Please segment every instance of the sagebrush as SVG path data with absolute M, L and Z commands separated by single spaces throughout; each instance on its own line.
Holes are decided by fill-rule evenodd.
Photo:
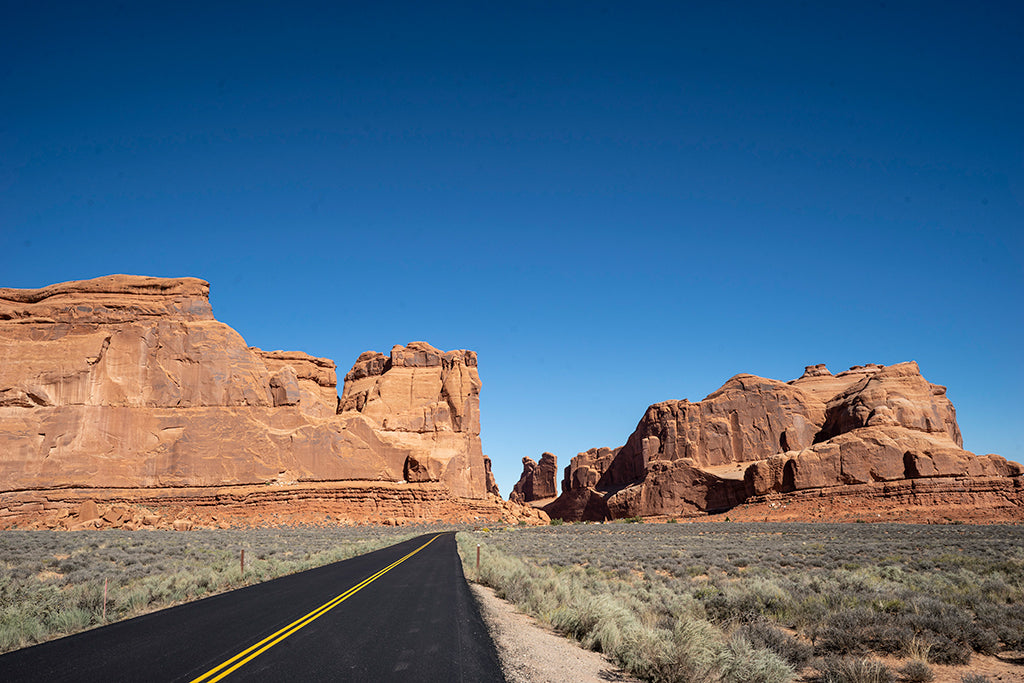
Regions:
M 467 574 L 587 646 L 613 656 L 628 670 L 650 680 L 785 680 L 815 657 L 831 666 L 822 676 L 885 680 L 894 674 L 878 668 L 871 655 L 887 655 L 942 664 L 967 664 L 974 653 L 990 654 L 1021 648 L 1024 635 L 1024 528 L 1016 526 L 976 526 L 960 525 L 696 523 L 663 525 L 577 524 L 459 535 L 464 555 L 479 542 L 483 550 L 480 576 L 467 564 Z M 925 667 L 912 667 L 907 674 L 926 678 Z M 740 662 L 754 666 L 757 672 L 737 669 Z

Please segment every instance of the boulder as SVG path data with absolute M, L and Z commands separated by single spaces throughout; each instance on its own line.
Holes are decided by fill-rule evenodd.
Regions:
M 271 373 L 270 385 L 274 406 L 299 405 L 304 413 L 323 418 L 334 416 L 338 411 L 337 377 L 335 363 L 329 359 L 314 357 L 301 352 L 265 351 L 254 347 L 250 349 L 261 358 Z
M 98 508 L 96 504 L 93 500 L 86 500 L 81 503 L 77 513 L 77 522 L 88 522 L 96 519 L 100 516 Z

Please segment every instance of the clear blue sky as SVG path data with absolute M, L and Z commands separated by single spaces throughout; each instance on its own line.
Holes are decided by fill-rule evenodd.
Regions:
M 835 372 L 854 364 L 917 360 L 928 380 L 949 386 L 968 449 L 1024 460 L 1024 305 L 1024 4 L 1010 3 L 506 3 L 4 2 L 0 30 L 0 286 L 31 287 L 113 273 L 201 277 L 211 282 L 214 313 L 255 345 L 334 358 L 343 374 L 361 351 L 417 340 L 479 352 L 484 443 L 505 496 L 518 476 L 521 458 L 552 450 L 562 465 L 586 447 L 622 445 L 650 403 L 675 398 L 699 400 L 740 371 L 786 380 L 823 361 Z

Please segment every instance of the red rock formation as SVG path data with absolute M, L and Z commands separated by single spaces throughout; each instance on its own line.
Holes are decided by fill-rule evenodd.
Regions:
M 555 498 L 557 494 L 557 459 L 553 454 L 545 452 L 542 455 L 539 463 L 528 457 L 523 457 L 523 471 L 519 480 L 515 485 L 509 499 L 514 502 L 527 503 Z
M 462 350 L 445 353 L 423 342 L 414 342 L 405 347 L 394 346 L 389 357 L 373 352 L 363 353 L 346 377 L 338 411 L 342 417 L 358 416 L 370 423 L 376 435 L 390 448 L 407 454 L 401 465 L 402 478 L 410 482 L 443 481 L 457 496 L 482 497 L 486 492 L 486 477 L 480 439 L 479 404 L 480 383 L 475 352 Z
M 1021 523 L 1024 494 L 1024 478 L 1017 476 L 986 477 L 982 476 L 952 476 L 892 481 L 806 489 L 784 494 L 772 493 L 748 497 L 744 503 L 723 513 L 734 521 L 805 521 L 846 522 L 859 521 L 925 523 L 967 522 L 972 523 Z
M 778 452 L 811 445 L 824 417 L 824 406 L 796 387 L 780 382 L 751 375 L 737 375 L 701 402 L 669 401 L 652 405 L 624 446 L 612 469 L 605 473 L 609 484 L 624 483 L 638 479 L 651 461 L 688 459 L 695 466 L 704 467 L 760 460 Z
M 839 496 L 847 486 L 928 478 L 962 478 L 984 488 L 989 478 L 1021 479 L 1021 468 L 996 455 L 978 456 L 964 450 L 953 407 L 945 395 L 945 388 L 924 380 L 915 362 L 886 367 L 870 364 L 834 376 L 822 365 L 808 366 L 801 378 L 787 383 L 739 374 L 701 402 L 669 401 L 650 406 L 624 447 L 617 449 L 592 449 L 575 457 L 566 469 L 560 499 L 545 508 L 552 516 L 565 519 L 694 514 L 726 510 L 752 497 L 824 488 Z
M 500 498 L 500 491 L 492 471 L 492 460 L 485 454 L 484 459 L 486 489 L 489 494 Z
M 300 405 L 303 411 L 317 417 L 331 417 L 338 412 L 337 376 L 335 363 L 329 359 L 317 358 L 301 352 L 265 351 L 251 346 L 251 350 L 261 357 L 270 373 L 270 384 L 273 403 L 275 407 Z
M 834 436 L 869 426 L 900 426 L 914 431 L 940 435 L 947 438 L 958 447 L 962 447 L 962 439 L 956 420 L 955 409 L 946 396 L 946 387 L 929 383 L 921 376 L 917 363 L 909 362 L 883 368 L 858 380 L 828 402 L 825 421 L 816 441 L 824 441 Z
M 490 522 L 546 524 L 551 520 L 543 511 L 491 497 L 481 499 L 453 497 L 443 484 L 436 482 L 413 484 L 394 482 L 349 481 L 341 482 L 216 487 L 51 489 L 0 493 L 0 529 L 16 527 L 78 529 L 107 528 L 144 529 L 255 527 L 281 525 L 302 525 L 373 524 L 400 525 L 421 522 L 454 522 L 471 523 Z
M 605 473 L 612 469 L 621 448 L 613 449 L 605 448 L 593 448 L 581 453 L 571 459 L 570 463 L 564 470 L 564 474 L 561 486 L 563 492 L 575 489 L 596 488 Z
M 207 282 L 193 278 L 167 279 L 118 275 L 30 290 L 0 289 L 0 492 L 90 487 L 181 487 L 362 481 L 440 483 L 452 498 L 470 498 L 500 508 L 489 496 L 479 434 L 478 399 L 480 386 L 475 353 L 464 351 L 441 352 L 421 342 L 393 348 L 390 358 L 374 353 L 363 354 L 347 377 L 342 400 L 338 399 L 335 363 L 298 352 L 265 351 L 248 347 L 238 333 L 213 318 Z

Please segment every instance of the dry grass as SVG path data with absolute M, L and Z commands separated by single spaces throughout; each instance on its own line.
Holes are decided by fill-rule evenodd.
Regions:
M 1021 649 L 1024 636 L 1024 528 L 1009 526 L 953 526 L 706 523 L 653 525 L 572 525 L 460 535 L 460 543 L 469 576 L 475 576 L 475 545 L 480 542 L 483 561 L 478 579 L 530 613 L 590 647 L 609 654 L 627 670 L 648 680 L 783 681 L 812 661 L 824 680 L 885 681 L 895 676 L 871 655 L 889 655 L 923 662 L 907 672 L 925 679 L 927 663 L 966 664 L 973 654 Z

